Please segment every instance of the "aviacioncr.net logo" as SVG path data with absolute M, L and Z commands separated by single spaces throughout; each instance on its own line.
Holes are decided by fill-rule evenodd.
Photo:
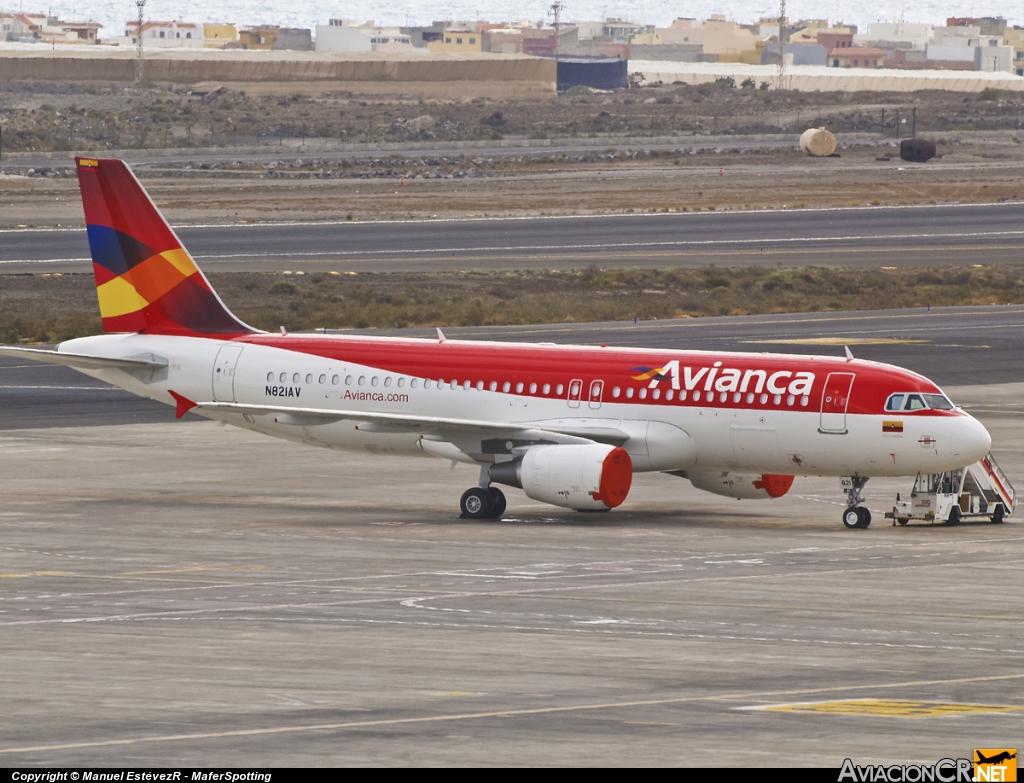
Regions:
M 974 783 L 972 760 L 963 758 L 957 759 L 944 758 L 931 765 L 868 765 L 862 766 L 856 765 L 848 757 L 843 763 L 838 779 L 838 783 Z

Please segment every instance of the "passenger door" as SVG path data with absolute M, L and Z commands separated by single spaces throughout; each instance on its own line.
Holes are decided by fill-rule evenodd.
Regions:
M 846 422 L 847 409 L 851 390 L 855 375 L 851 373 L 830 373 L 826 381 L 822 395 L 819 432 L 834 434 L 843 434 L 847 433 Z

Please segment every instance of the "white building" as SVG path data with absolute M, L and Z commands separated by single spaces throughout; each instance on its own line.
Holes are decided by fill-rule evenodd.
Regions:
M 375 51 L 389 53 L 417 53 L 414 49 L 410 36 L 401 32 L 397 27 L 377 27 L 372 20 L 356 26 L 352 20 L 336 18 L 330 19 L 328 25 L 316 25 L 314 49 L 318 52 L 364 52 Z
M 159 21 L 147 21 L 143 23 L 142 30 L 143 44 L 144 48 L 174 48 L 201 49 L 204 45 L 204 29 L 202 24 L 182 22 L 176 20 L 167 22 Z M 134 46 L 137 42 L 138 23 L 135 19 L 126 23 L 124 36 L 113 38 L 108 42 L 121 45 Z
M 914 49 L 924 49 L 926 45 L 932 42 L 935 30 L 932 24 L 898 22 L 894 23 L 869 23 L 867 32 L 855 35 L 854 42 L 860 44 L 868 44 L 868 42 L 903 42 L 910 43 Z

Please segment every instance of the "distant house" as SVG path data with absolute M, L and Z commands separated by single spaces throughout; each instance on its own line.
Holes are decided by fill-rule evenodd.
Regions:
M 143 47 L 201 49 L 204 45 L 204 30 L 202 24 L 176 21 L 145 21 L 142 26 Z M 120 44 L 135 45 L 138 40 L 138 32 L 139 26 L 136 19 L 125 23 L 125 35 L 113 41 Z
M 428 42 L 427 47 L 431 52 L 483 52 L 483 33 L 472 29 L 451 28 L 444 31 L 440 40 Z
M 23 42 L 32 43 L 36 42 L 54 45 L 67 44 L 96 44 L 98 40 L 98 32 L 102 25 L 95 22 L 64 22 L 51 15 L 28 13 L 0 13 L 0 41 Z
M 883 49 L 871 47 L 851 47 L 832 50 L 828 56 L 828 66 L 839 68 L 878 68 L 883 66 L 886 53 Z
M 273 48 L 277 41 L 280 29 L 278 26 L 258 26 L 256 27 L 240 30 L 237 47 L 246 50 L 269 50 Z
M 238 41 L 238 30 L 234 24 L 211 23 L 203 25 L 204 37 L 204 48 L 223 48 L 228 44 L 232 44 Z

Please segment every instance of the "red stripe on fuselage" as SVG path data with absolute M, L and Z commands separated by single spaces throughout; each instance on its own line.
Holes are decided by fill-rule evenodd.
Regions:
M 699 406 L 730 409 L 790 409 L 808 412 L 820 410 L 822 393 L 829 373 L 839 372 L 856 374 L 846 413 L 880 415 L 887 397 L 894 392 L 942 393 L 925 377 L 897 367 L 868 361 L 799 355 L 670 351 L 506 343 L 363 337 L 258 334 L 239 337 L 235 341 L 280 349 L 342 362 L 348 362 L 404 375 L 475 385 L 482 380 L 485 390 L 493 380 L 500 391 L 508 381 L 514 395 L 517 383 L 525 384 L 520 397 L 566 398 L 568 385 L 575 379 L 583 380 L 581 407 L 586 410 L 592 381 L 604 382 L 602 404 L 622 403 L 660 405 L 679 405 L 678 399 L 666 400 L 666 392 L 674 387 L 670 380 L 658 382 L 659 400 L 654 398 L 648 381 L 635 381 L 633 369 L 639 365 L 662 366 L 676 359 L 679 363 L 680 387 L 686 388 L 685 368 L 690 368 L 691 379 L 707 368 L 686 398 L 691 404 L 694 390 L 700 392 Z M 707 376 L 714 368 L 716 382 L 725 370 L 762 370 L 768 375 L 788 371 L 787 385 L 801 371 L 815 376 L 806 407 L 801 405 L 799 396 L 788 406 L 785 393 L 780 405 L 766 388 L 755 393 L 758 378 L 753 376 L 738 402 L 731 390 L 724 401 L 712 381 L 713 398 L 708 399 Z M 956 411 L 929 410 L 898 414 L 904 417 L 961 415 Z M 760 392 L 770 395 L 766 403 L 760 403 Z M 615 386 L 623 390 L 618 398 L 612 397 Z M 649 389 L 645 399 L 639 399 L 640 389 Z M 627 388 L 634 389 L 632 399 L 624 396 Z M 537 393 L 529 393 L 530 384 L 537 383 Z M 549 394 L 541 392 L 545 383 L 551 386 Z M 755 392 L 754 401 L 748 402 L 747 392 Z M 554 393 L 558 383 L 564 387 L 561 394 Z

